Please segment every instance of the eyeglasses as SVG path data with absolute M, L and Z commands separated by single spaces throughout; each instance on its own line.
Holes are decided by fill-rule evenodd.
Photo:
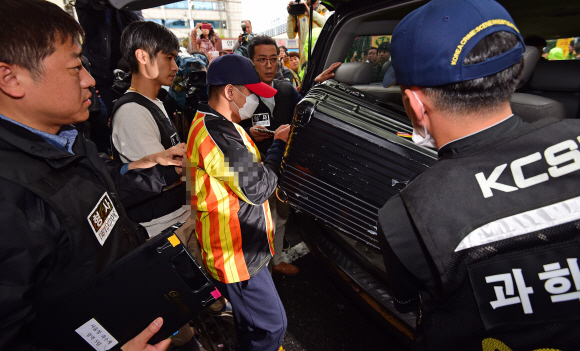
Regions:
M 258 64 L 261 66 L 266 66 L 268 62 L 273 66 L 278 64 L 278 58 L 276 57 L 268 59 L 264 58 L 256 59 L 253 61 L 258 62 Z

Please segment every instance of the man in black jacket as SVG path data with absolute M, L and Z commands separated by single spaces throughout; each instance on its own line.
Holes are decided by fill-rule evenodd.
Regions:
M 3 34 L 0 39 L 0 158 L 3 164 L 0 173 L 0 224 L 2 228 L 0 252 L 0 350 L 34 350 L 44 347 L 44 341 L 35 337 L 35 330 L 44 327 L 34 321 L 71 294 L 98 273 L 145 241 L 146 237 L 126 216 L 121 201 L 140 201 L 179 179 L 180 168 L 156 166 L 147 170 L 130 170 L 150 167 L 163 160 L 163 156 L 183 155 L 183 145 L 166 152 L 123 166 L 103 162 L 97 153 L 95 145 L 83 138 L 71 125 L 87 120 L 90 94 L 88 89 L 96 83 L 82 66 L 80 44 L 83 32 L 77 22 L 57 6 L 47 1 L 31 0 L 5 0 L 0 5 L 0 24 Z M 163 319 L 157 319 L 143 332 L 125 345 L 124 350 L 143 350 L 151 336 L 159 330 Z M 169 345 L 169 341 L 163 341 L 153 347 L 160 351 Z M 180 166 L 180 161 L 165 158 L 163 163 Z
M 415 341 L 421 350 L 575 349 L 580 341 L 579 306 L 580 270 L 577 262 L 580 249 L 580 189 L 578 185 L 580 165 L 580 123 L 576 120 L 557 121 L 548 117 L 533 124 L 526 124 L 511 112 L 510 98 L 518 83 L 523 67 L 524 42 L 510 15 L 495 1 L 463 0 L 433 0 L 405 17 L 393 32 L 392 60 L 396 78 L 400 85 L 406 110 L 414 126 L 413 139 L 417 144 L 438 148 L 439 162 L 414 180 L 379 211 L 378 232 L 382 240 L 386 271 L 397 309 L 401 312 L 418 311 Z M 394 83 L 387 75 L 383 84 L 389 86 Z
M 274 87 L 277 91 L 276 95 L 271 98 L 260 97 L 260 104 L 254 113 L 252 119 L 244 120 L 241 124 L 256 143 L 261 154 L 265 156 L 273 141 L 273 134 L 261 131 L 265 129 L 274 131 L 282 125 L 291 124 L 295 107 L 302 98 L 292 84 L 286 81 L 274 79 L 277 73 L 279 48 L 274 40 L 267 36 L 258 36 L 251 40 L 248 46 L 249 57 L 253 62 L 262 82 Z M 298 267 L 281 260 L 284 240 L 285 224 L 289 215 L 289 205 L 283 203 L 273 194 L 269 200 L 270 207 L 275 227 L 274 246 L 275 253 L 272 259 L 272 271 L 288 275 L 296 275 L 299 271 Z
M 245 120 L 240 123 L 255 142 L 261 154 L 265 156 L 272 143 L 273 133 L 279 126 L 292 123 L 295 108 L 302 97 L 290 82 L 276 79 L 279 50 L 275 40 L 267 36 L 258 36 L 251 40 L 248 46 L 249 57 L 252 61 L 260 77 L 261 81 L 275 88 L 277 92 L 275 96 L 271 98 L 260 97 L 260 103 L 251 120 Z M 295 275 L 300 271 L 296 266 L 282 261 L 281 256 L 284 244 L 285 224 L 291 211 L 289 205 L 282 202 L 273 194 L 269 201 L 273 220 L 275 225 L 274 256 L 272 260 L 272 271 L 287 275 Z M 335 63 L 316 77 L 315 81 L 320 83 L 334 76 L 334 70 L 339 67 L 341 63 Z M 263 132 L 264 128 L 271 132 Z

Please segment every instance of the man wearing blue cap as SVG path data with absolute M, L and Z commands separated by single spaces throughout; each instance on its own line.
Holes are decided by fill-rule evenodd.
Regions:
M 418 311 L 416 339 L 420 350 L 494 350 L 575 349 L 580 341 L 580 270 L 578 265 L 580 210 L 580 189 L 578 185 L 580 165 L 580 125 L 577 120 L 558 121 L 549 117 L 532 124 L 525 123 L 511 112 L 510 98 L 517 85 L 523 66 L 524 42 L 511 17 L 501 5 L 491 0 L 434 0 L 409 14 L 399 23 L 392 36 L 392 62 L 397 80 L 400 85 L 406 110 L 414 126 L 413 139 L 417 144 L 438 149 L 439 160 L 433 167 L 419 176 L 379 211 L 378 230 L 382 243 L 387 273 L 397 309 L 402 312 Z M 394 75 L 386 75 L 384 86 L 392 85 Z
M 201 247 L 203 260 L 209 274 L 219 290 L 231 303 L 236 327 L 238 350 L 277 350 L 282 342 L 286 327 L 286 315 L 270 275 L 266 267 L 274 252 L 273 238 L 274 230 L 268 200 L 277 187 L 279 170 L 289 131 L 289 125 L 281 125 L 274 133 L 274 140 L 264 160 L 251 138 L 238 123 L 252 116 L 259 103 L 258 96 L 270 98 L 276 94 L 276 90 L 261 81 L 250 60 L 240 55 L 224 55 L 214 60 L 207 70 L 207 83 L 209 87 L 209 106 L 200 104 L 190 129 L 187 148 L 188 166 L 188 179 L 191 184 L 191 202 L 197 211 L 196 233 Z

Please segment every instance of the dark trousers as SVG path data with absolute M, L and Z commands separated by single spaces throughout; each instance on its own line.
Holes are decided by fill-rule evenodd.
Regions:
M 281 302 L 268 269 L 262 268 L 258 274 L 246 281 L 235 283 L 225 284 L 212 278 L 213 282 L 221 293 L 229 300 L 232 306 L 237 338 L 237 345 L 236 350 L 269 351 L 274 351 L 278 350 L 282 342 L 287 326 L 287 322 L 284 308 Z

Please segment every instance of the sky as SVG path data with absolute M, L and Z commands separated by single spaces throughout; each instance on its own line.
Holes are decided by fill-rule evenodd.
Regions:
M 269 29 L 273 20 L 279 17 L 283 19 L 281 23 L 285 23 L 288 14 L 286 8 L 290 0 L 241 0 L 242 4 L 242 15 L 243 19 L 248 19 L 252 22 L 253 32 L 260 32 Z

